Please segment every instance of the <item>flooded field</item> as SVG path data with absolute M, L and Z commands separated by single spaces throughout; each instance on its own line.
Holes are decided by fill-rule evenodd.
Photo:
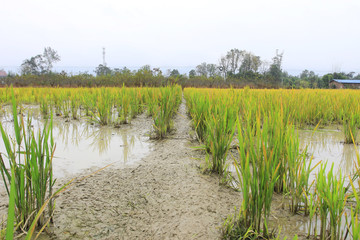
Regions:
M 309 130 L 300 130 L 299 133 L 301 148 L 303 149 L 307 146 L 308 155 L 313 156 L 314 162 L 315 163 L 320 161 L 324 162 L 328 162 L 328 170 L 333 163 L 337 174 L 341 170 L 342 174 L 345 175 L 353 174 L 354 168 L 354 163 L 357 158 L 355 153 L 360 151 L 357 145 L 355 148 L 354 144 L 344 144 L 344 134 L 342 130 L 342 126 L 332 126 L 323 129 L 319 129 L 315 131 Z
M 273 231 L 281 238 L 298 235 L 299 239 L 306 239 L 308 235 L 317 237 L 321 228 L 322 239 L 330 234 L 328 229 L 339 229 L 338 235 L 344 236 L 344 231 L 355 229 L 347 226 L 355 198 L 347 176 L 354 174 L 357 146 L 345 144 L 347 133 L 356 129 L 355 117 L 343 118 L 343 126 L 331 112 L 326 113 L 330 126 L 312 131 L 310 122 L 316 122 L 318 115 L 296 112 L 275 103 L 271 106 L 260 106 L 264 110 L 248 109 L 258 104 L 247 102 L 240 106 L 236 103 L 249 97 L 246 89 L 234 98 L 228 98 L 233 107 L 228 109 L 228 104 L 220 98 L 199 95 L 196 89 L 181 101 L 179 108 L 172 106 L 163 89 L 158 92 L 162 98 L 157 98 L 150 89 L 132 89 L 134 105 L 126 105 L 129 99 L 123 87 L 121 101 L 123 105 L 119 105 L 117 89 L 101 89 L 82 99 L 83 105 L 76 105 L 78 94 L 85 89 L 63 90 L 64 98 L 71 92 L 72 100 L 57 101 L 56 94 L 52 96 L 56 106 L 52 107 L 53 101 L 46 106 L 24 105 L 18 108 L 26 121 L 36 134 L 45 124 L 44 109 L 48 111 L 55 109 L 60 116 L 54 116 L 52 132 L 56 145 L 53 161 L 54 177 L 58 179 L 56 187 L 61 186 L 74 177 L 79 177 L 70 189 L 57 198 L 53 225 L 49 229 L 50 239 L 118 239 L 173 238 L 188 239 L 195 236 L 201 239 L 218 239 L 225 236 L 224 229 L 232 224 L 224 220 L 232 214 L 241 212 L 238 219 L 243 218 L 247 227 L 257 224 L 255 232 L 269 234 L 268 230 Z M 1 109 L 0 120 L 6 132 L 14 137 L 12 111 L 6 106 Z M 239 163 L 229 168 L 235 178 L 230 178 L 226 171 L 227 166 L 225 159 Z M 0 215 L 6 214 L 7 204 L 0 203 Z M 327 217 L 340 209 L 335 223 Z M 109 167 L 93 175 L 88 174 L 109 165 Z M 5 153 L 5 147 L 1 141 L 0 152 Z M 298 129 L 294 126 L 307 126 L 311 129 Z M 4 190 L 0 195 L 1 199 L 7 198 Z M 304 124 L 294 125 L 290 119 Z M 228 188 L 230 182 L 237 189 Z M 95 106 L 101 99 L 103 105 Z M 311 121 L 303 116 L 313 116 Z M 271 99 L 266 93 L 262 98 Z M 175 110 L 165 112 L 168 107 Z
M 54 117 L 53 124 L 53 135 L 56 146 L 55 154 L 53 159 L 54 177 L 59 178 L 74 176 L 85 171 L 94 171 L 110 164 L 114 167 L 123 167 L 126 165 L 132 164 L 144 157 L 150 150 L 150 145 L 149 138 L 135 129 L 131 129 L 131 125 L 125 125 L 121 128 L 117 128 L 106 126 L 100 126 L 92 125 L 84 118 L 77 120 L 72 120 L 61 117 Z M 41 115 L 38 107 L 34 106 L 25 106 L 23 111 L 26 113 L 24 119 L 31 115 L 31 123 L 35 132 L 40 128 L 42 129 L 46 121 Z M 6 132 L 13 136 L 14 134 L 12 116 L 9 109 L 5 109 L 5 113 L 1 115 L 0 120 Z M 0 151 L 5 152 L 4 143 L 0 140 Z

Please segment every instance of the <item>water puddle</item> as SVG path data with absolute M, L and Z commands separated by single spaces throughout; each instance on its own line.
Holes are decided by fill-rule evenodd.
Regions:
M 90 169 L 95 170 L 112 163 L 114 167 L 122 167 L 134 163 L 144 157 L 150 150 L 150 144 L 147 137 L 140 134 L 131 128 L 131 125 L 127 125 L 122 128 L 117 128 L 105 126 L 94 126 L 89 124 L 85 119 L 79 120 L 73 120 L 66 122 L 64 118 L 58 117 L 54 117 L 53 126 L 53 134 L 56 145 L 55 155 L 53 160 L 54 176 L 57 178 L 65 177 L 80 173 L 86 169 Z M 40 128 L 42 129 L 45 122 L 40 113 L 38 107 L 26 107 L 24 112 L 26 117 L 28 112 L 32 116 L 31 121 L 35 131 Z M 6 132 L 13 136 L 13 128 L 12 115 L 8 112 L 1 114 L 0 119 Z M 5 152 L 4 144 L 0 140 L 0 152 Z
M 334 164 L 334 173 L 339 174 L 341 169 L 342 176 L 347 176 L 352 174 L 355 167 L 355 163 L 357 160 L 356 152 L 360 152 L 358 146 L 356 147 L 352 144 L 344 144 L 344 135 L 340 127 L 329 127 L 329 128 L 317 130 L 316 132 L 309 130 L 299 130 L 300 145 L 303 150 L 307 145 L 307 150 L 310 156 L 313 155 L 313 165 L 320 161 L 327 162 L 327 170 L 330 170 L 332 164 Z M 317 171 L 315 170 L 313 173 L 313 177 Z

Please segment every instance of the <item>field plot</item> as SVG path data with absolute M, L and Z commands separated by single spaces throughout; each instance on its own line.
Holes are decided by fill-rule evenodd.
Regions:
M 358 224 L 359 202 L 359 166 L 357 136 L 360 124 L 360 96 L 356 90 L 268 90 L 236 89 L 195 89 L 172 86 L 164 88 L 81 88 L 77 89 L 55 88 L 6 88 L 0 89 L 0 112 L 3 140 L 0 144 L 0 152 L 5 163 L 2 167 L 3 182 L 0 186 L 0 198 L 3 203 L 10 188 L 14 169 L 18 192 L 15 198 L 15 223 L 26 231 L 35 217 L 30 212 L 40 210 L 40 200 L 31 200 L 36 204 L 26 213 L 30 221 L 20 211 L 28 199 L 38 191 L 33 186 L 32 171 L 43 166 L 52 166 L 43 169 L 50 176 L 43 180 L 45 184 L 43 195 L 47 199 L 73 176 L 82 176 L 70 184 L 71 188 L 56 197 L 56 209 L 53 201 L 49 202 L 45 214 L 41 217 L 39 227 L 49 219 L 53 222 L 43 238 L 60 239 L 231 239 L 284 239 L 292 239 L 296 235 L 300 239 L 358 239 L 360 228 Z M 49 135 L 38 145 L 37 136 L 48 129 Z M 4 215 L 8 208 L 7 204 L 0 204 L 0 214 Z M 88 174 L 108 165 L 112 165 L 92 175 Z M 44 149 L 36 146 L 47 146 L 40 155 L 36 149 Z M 40 161 L 45 156 L 49 160 L 46 165 Z M 5 141 L 7 137 L 14 143 L 9 144 Z
M 246 88 L 242 90 L 228 89 L 217 90 L 199 89 L 185 89 L 184 94 L 197 136 L 207 154 L 207 169 L 223 176 L 223 181 L 228 182 L 241 191 L 243 196 L 237 215 L 228 219 L 225 225 L 225 237 L 235 239 L 246 236 L 254 238 L 261 237 L 273 238 L 274 221 L 281 225 L 285 232 L 291 229 L 290 233 L 282 233 L 281 236 L 317 237 L 328 239 L 358 238 L 359 231 L 357 221 L 359 205 L 358 199 L 359 183 L 359 161 L 356 143 L 359 124 L 359 96 L 357 91 L 305 90 L 251 90 Z M 289 217 L 282 221 L 284 214 L 273 208 L 273 204 L 286 208 L 294 214 L 306 216 L 308 220 L 302 219 L 298 225 L 299 229 L 294 231 L 294 226 L 288 227 Z M 317 130 L 330 125 L 336 125 L 342 132 L 327 130 Z M 302 128 L 312 129 L 309 136 Z M 283 196 L 280 204 L 275 193 Z M 232 171 L 235 177 L 229 174 L 228 170 Z M 324 133 L 328 136 L 324 140 Z

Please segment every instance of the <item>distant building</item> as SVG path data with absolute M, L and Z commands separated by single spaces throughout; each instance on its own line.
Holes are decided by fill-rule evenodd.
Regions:
M 329 84 L 329 88 L 344 89 L 349 89 L 347 88 L 354 89 L 360 89 L 360 80 L 356 80 L 340 79 L 333 79 Z
M 0 79 L 2 77 L 6 77 L 7 75 L 7 73 L 5 71 L 1 70 L 0 71 Z

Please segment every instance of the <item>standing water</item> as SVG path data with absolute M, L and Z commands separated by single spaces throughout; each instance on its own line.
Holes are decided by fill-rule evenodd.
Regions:
M 53 173 L 55 178 L 71 176 L 71 175 L 78 174 L 87 169 L 94 170 L 104 167 L 110 164 L 115 167 L 122 167 L 126 165 L 134 163 L 144 157 L 150 151 L 148 138 L 142 134 L 131 128 L 131 125 L 125 125 L 121 128 L 116 128 L 109 126 L 100 126 L 90 125 L 85 119 L 68 121 L 61 117 L 54 117 L 53 124 L 53 135 L 56 148 L 53 163 Z M 35 132 L 43 128 L 46 121 L 41 115 L 38 107 L 31 106 L 27 106 L 23 112 L 25 113 L 24 120 L 26 120 L 28 114 L 30 114 L 32 127 Z M 6 111 L 0 116 L 0 120 L 5 130 L 9 135 L 14 136 L 13 123 L 13 118 L 10 112 L 10 108 L 6 108 Z M 0 141 L 0 152 L 5 154 L 4 142 Z M 5 156 L 4 161 L 8 161 Z

